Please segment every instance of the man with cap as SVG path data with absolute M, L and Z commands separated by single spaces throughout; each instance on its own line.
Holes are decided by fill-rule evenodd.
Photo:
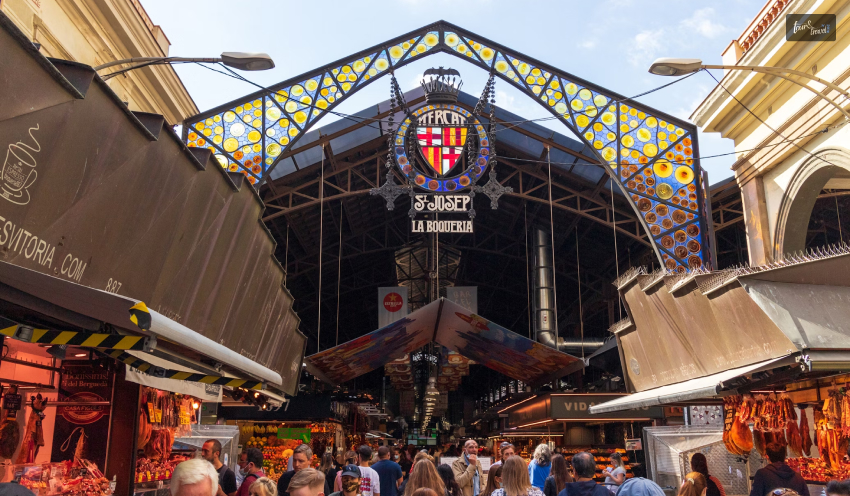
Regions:
M 359 467 L 353 464 L 347 464 L 341 470 L 341 480 L 342 490 L 331 494 L 330 496 L 360 496 L 361 473 Z

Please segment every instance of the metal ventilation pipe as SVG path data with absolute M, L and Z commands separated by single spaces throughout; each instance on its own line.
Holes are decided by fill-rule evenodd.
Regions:
M 534 333 L 536 341 L 555 349 L 555 337 L 556 315 L 554 292 L 554 267 L 552 253 L 551 237 L 548 231 L 535 227 L 533 237 L 533 289 Z M 585 353 L 591 353 L 602 346 L 604 342 L 598 339 L 584 340 L 573 338 L 566 339 L 559 337 L 557 349 L 563 352 L 579 352 L 583 349 Z

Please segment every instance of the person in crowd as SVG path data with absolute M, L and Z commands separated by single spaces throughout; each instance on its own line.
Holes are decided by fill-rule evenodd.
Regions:
M 596 463 L 592 454 L 585 452 L 576 453 L 572 458 L 572 464 L 575 481 L 566 483 L 564 489 L 559 494 L 559 496 L 611 496 L 610 492 L 604 485 L 596 484 L 595 479 Z M 631 496 L 641 496 L 638 493 Z
M 343 466 L 340 470 L 338 474 L 341 480 L 342 489 L 331 494 L 330 496 L 360 496 L 361 475 L 360 468 L 356 465 L 352 463 Z
M 564 488 L 566 483 L 574 482 L 569 472 L 568 466 L 564 457 L 559 454 L 552 456 L 550 475 L 546 478 L 544 486 L 544 496 L 557 496 Z
M 288 488 L 291 482 L 300 471 L 310 468 L 310 461 L 312 460 L 313 454 L 311 447 L 307 444 L 301 444 L 295 448 L 292 455 L 293 471 L 284 472 L 278 480 L 277 489 L 279 496 L 290 496 Z M 323 494 L 330 494 L 331 492 L 329 487 L 326 483 L 323 489 Z
M 700 472 L 690 472 L 685 477 L 678 491 L 678 496 L 705 496 L 707 487 L 705 478 Z
M 400 465 L 394 461 L 390 459 L 390 447 L 382 446 L 377 449 L 378 462 L 370 467 L 378 474 L 380 481 L 380 494 L 384 496 L 397 496 L 399 487 L 403 480 L 403 473 Z
M 377 472 L 373 469 L 369 467 L 369 463 L 372 457 L 372 450 L 370 446 L 366 445 L 361 445 L 357 451 L 361 477 L 361 484 L 360 491 L 363 496 L 376 496 L 381 494 L 380 482 L 380 478 Z
M 205 442 L 202 446 L 202 457 L 213 465 L 218 474 L 218 496 L 234 496 L 237 490 L 236 479 L 235 473 L 220 460 L 222 449 L 222 445 L 218 440 L 210 439 Z
M 357 452 L 350 450 L 345 453 L 344 458 L 344 465 L 357 465 Z M 341 471 L 337 472 L 333 487 L 335 492 L 342 491 L 341 478 Z M 358 479 L 360 477 L 358 474 Z
M 253 482 L 249 488 L 249 496 L 277 496 L 277 489 L 275 481 L 266 477 L 261 477 Z
M 707 490 L 706 496 L 726 496 L 726 494 L 722 484 L 716 477 L 709 475 L 708 470 L 707 460 L 704 454 L 697 452 L 691 458 L 691 469 L 695 472 L 701 473 L 706 478 Z
M 626 480 L 620 487 L 618 494 L 618 496 L 665 496 L 666 493 L 653 481 L 638 477 L 634 477 Z
M 173 472 L 170 484 L 170 491 L 172 496 L 215 496 L 218 491 L 218 474 L 214 466 L 209 462 L 202 458 L 195 458 L 179 463 Z
M 415 463 L 413 471 L 406 483 L 404 491 L 404 496 L 411 496 L 417 492 L 420 488 L 427 488 L 432 490 L 438 495 L 444 496 L 446 492 L 445 484 L 436 469 L 433 462 L 428 459 L 421 459 Z
M 481 481 L 481 477 L 484 473 L 480 463 L 477 458 L 478 448 L 477 441 L 470 439 L 464 443 L 463 455 L 453 462 L 452 469 L 456 480 L 461 489 L 463 496 L 479 496 L 482 488 Z
M 433 490 L 429 488 L 419 488 L 414 492 L 412 496 L 438 496 L 438 494 Z
M 265 476 L 263 469 L 263 453 L 257 448 L 248 448 L 241 456 L 241 460 L 244 455 L 244 465 L 240 459 L 240 470 L 243 476 L 243 481 L 237 491 L 236 496 L 249 496 L 249 487 L 258 479 Z
M 419 461 L 424 460 L 428 461 L 434 464 L 434 459 L 424 450 L 417 453 L 413 461 L 413 465 L 407 479 L 403 482 L 398 491 L 400 495 L 406 494 L 405 492 L 407 483 L 414 470 L 416 465 Z
M 604 483 L 611 493 L 617 494 L 618 491 L 621 484 L 625 481 L 626 475 L 625 467 L 620 453 L 615 452 L 611 454 L 609 460 L 612 466 L 606 468 L 606 478 Z
M 237 470 L 235 470 L 236 481 L 237 487 L 241 487 L 242 482 L 244 481 L 244 477 L 242 474 L 242 470 L 247 463 L 247 456 L 245 451 L 242 451 L 237 458 Z
M 850 480 L 839 481 L 837 480 L 832 480 L 827 484 L 826 488 L 826 492 L 827 496 L 850 496 Z
M 399 459 L 397 460 L 402 470 L 405 480 L 409 475 L 412 468 L 413 462 L 411 457 L 409 457 L 408 450 L 403 448 L 399 450 Z
M 325 475 L 328 487 L 329 488 L 333 488 L 337 472 L 339 471 L 339 467 L 332 453 L 327 453 L 323 454 L 322 462 L 318 470 Z M 342 455 L 339 454 L 337 458 L 342 459 Z
M 491 465 L 491 471 L 494 466 L 500 466 L 506 459 L 515 454 L 515 449 L 514 445 L 508 442 L 502 442 L 499 447 L 500 459 Z
M 444 482 L 446 492 L 446 496 L 462 496 L 461 490 L 454 477 L 454 474 L 451 468 L 448 464 L 442 464 L 436 467 L 438 474 Z
M 531 483 L 528 469 L 523 459 L 518 456 L 512 456 L 505 461 L 501 467 L 501 485 L 502 487 L 493 491 L 492 496 L 543 496 L 542 491 Z
M 488 473 L 486 485 L 484 490 L 480 496 L 491 496 L 493 492 L 501 487 L 502 482 L 501 473 L 503 464 L 495 466 L 491 466 Z
M 287 490 L 290 496 L 326 496 L 327 483 L 325 474 L 313 468 L 306 468 L 296 471 L 290 481 Z
M 796 492 L 802 496 L 810 496 L 808 487 L 801 475 L 795 472 L 785 463 L 786 453 L 786 446 L 781 443 L 773 442 L 768 444 L 765 448 L 770 464 L 756 471 L 749 496 L 764 496 L 773 489 L 782 488 L 790 489 Z
M 546 478 L 548 477 L 551 469 L 551 450 L 548 444 L 539 444 L 534 451 L 533 458 L 528 465 L 528 469 L 529 475 L 532 485 L 536 487 L 542 491 L 544 487 Z

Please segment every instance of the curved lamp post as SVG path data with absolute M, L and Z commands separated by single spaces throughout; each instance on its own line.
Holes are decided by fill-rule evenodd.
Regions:
M 233 68 L 245 71 L 258 71 L 271 69 L 275 67 L 274 62 L 268 54 L 262 53 L 225 52 L 216 58 L 195 58 L 173 57 L 140 57 L 124 59 L 110 62 L 94 67 L 95 72 L 106 68 L 118 65 L 132 63 L 138 64 L 122 70 L 126 71 L 141 67 L 150 65 L 167 64 L 177 62 L 223 63 L 223 64 Z
M 844 96 L 846 99 L 850 100 L 850 93 L 835 84 L 804 72 L 780 67 L 725 65 L 706 65 L 699 59 L 667 58 L 659 58 L 652 63 L 649 69 L 650 73 L 663 76 L 678 76 L 692 73 L 704 69 L 747 70 L 754 72 L 769 74 L 789 81 L 810 91 L 836 108 L 850 121 L 850 114 L 836 102 L 815 89 L 787 76 L 790 75 L 796 76 L 820 83 Z

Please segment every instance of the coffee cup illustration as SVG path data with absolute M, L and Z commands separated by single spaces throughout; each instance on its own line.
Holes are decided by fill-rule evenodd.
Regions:
M 15 204 L 24 205 L 29 203 L 30 197 L 27 189 L 34 183 L 37 178 L 36 166 L 37 162 L 33 154 L 40 151 L 40 146 L 32 133 L 38 127 L 28 130 L 35 143 L 35 148 L 21 142 L 13 143 L 8 145 L 7 151 L 0 178 L 0 196 Z

